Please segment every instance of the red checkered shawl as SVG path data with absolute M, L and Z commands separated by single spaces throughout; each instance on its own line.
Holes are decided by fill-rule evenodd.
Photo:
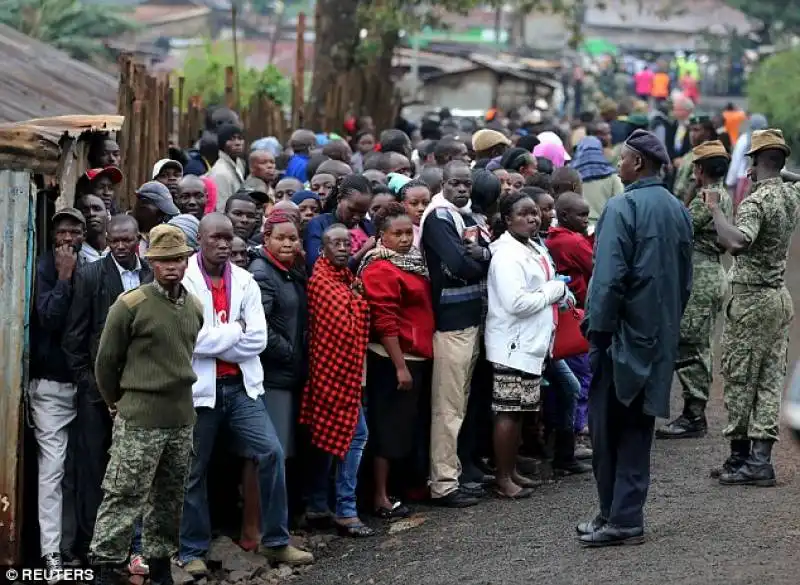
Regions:
M 347 452 L 354 434 L 361 404 L 363 367 L 368 340 L 369 320 L 367 301 L 353 292 L 354 274 L 347 268 L 337 268 L 322 255 L 315 265 L 308 287 L 310 345 L 309 350 L 309 374 L 301 404 L 300 423 L 310 427 L 312 445 L 342 459 Z

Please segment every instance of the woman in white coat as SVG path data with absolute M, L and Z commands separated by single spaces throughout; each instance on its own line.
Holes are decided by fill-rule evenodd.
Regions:
M 521 193 L 513 193 L 501 200 L 498 221 L 494 229 L 495 241 L 491 244 L 492 258 L 488 275 L 488 311 L 485 330 L 486 357 L 494 365 L 494 374 L 492 407 L 495 414 L 493 438 L 496 468 L 496 491 L 500 496 L 517 499 L 531 496 L 532 489 L 518 485 L 522 479 L 514 472 L 520 438 L 522 413 L 539 410 L 541 376 L 545 361 L 551 350 L 557 319 L 557 305 L 568 295 L 565 283 L 555 279 L 555 274 L 547 258 L 531 240 L 538 232 L 541 222 L 540 210 L 531 198 Z

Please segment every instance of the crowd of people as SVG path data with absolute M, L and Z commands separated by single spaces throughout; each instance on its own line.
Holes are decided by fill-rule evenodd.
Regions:
M 361 519 L 365 513 L 386 521 L 408 517 L 416 501 L 453 508 L 478 505 L 488 495 L 514 500 L 529 497 L 542 480 L 542 460 L 559 476 L 595 472 L 600 504 L 597 519 L 577 525 L 583 544 L 594 546 L 641 541 L 655 418 L 668 416 L 671 379 L 676 372 L 684 391 L 684 412 L 656 434 L 664 439 L 702 436 L 712 375 L 711 335 L 730 283 L 722 352 L 732 453 L 717 473 L 721 484 L 775 485 L 770 455 L 777 424 L 792 304 L 783 282 L 789 240 L 797 220 L 798 195 L 779 176 L 789 150 L 778 130 L 760 130 L 757 117 L 727 144 L 753 159 L 735 219 L 725 177 L 740 177 L 714 123 L 684 99 L 674 101 L 673 118 L 644 116 L 607 107 L 600 118 L 584 117 L 566 133 L 559 125 L 492 114 L 480 127 L 465 129 L 444 111 L 419 125 L 376 132 L 369 117 L 349 119 L 340 136 L 296 129 L 286 145 L 271 136 L 247 144 L 236 112 L 214 108 L 195 148 L 158 161 L 127 214 L 118 208 L 113 189 L 121 180 L 119 146 L 109 138 L 92 144 L 89 169 L 78 182 L 74 205 L 54 213 L 52 248 L 41 255 L 36 276 L 29 401 L 38 449 L 40 550 L 49 569 L 87 561 L 97 568 L 98 583 L 110 583 L 122 568 L 162 585 L 171 583 L 170 562 L 178 562 L 195 578 L 205 577 L 212 529 L 209 468 L 217 442 L 242 462 L 235 479 L 241 501 L 240 546 L 277 563 L 310 564 L 314 556 L 289 543 L 298 508 L 309 530 L 332 528 L 345 537 L 371 537 L 377 531 Z M 719 260 L 726 251 L 737 257 L 728 275 Z

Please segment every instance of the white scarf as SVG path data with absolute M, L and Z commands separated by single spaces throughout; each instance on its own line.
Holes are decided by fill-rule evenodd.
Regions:
M 453 203 L 446 199 L 441 192 L 433 196 L 430 203 L 425 210 L 420 221 L 420 233 L 423 230 L 425 221 L 429 215 L 437 209 L 445 209 L 449 210 L 455 224 L 456 229 L 460 237 L 462 237 L 466 226 L 462 216 L 471 214 L 471 201 L 462 207 L 456 207 Z

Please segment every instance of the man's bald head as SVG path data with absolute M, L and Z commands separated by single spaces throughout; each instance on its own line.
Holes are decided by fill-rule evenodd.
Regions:
M 352 168 L 347 164 L 339 160 L 329 159 L 320 164 L 315 174 L 328 174 L 333 175 L 336 179 L 353 174 Z
M 347 227 L 342 224 L 334 224 L 327 228 L 323 234 L 322 239 L 323 244 L 327 244 L 332 238 L 343 237 L 349 237 L 349 231 Z
M 206 194 L 206 188 L 205 184 L 201 178 L 192 174 L 183 176 L 178 185 L 178 192 L 187 191 L 199 191 Z
M 205 234 L 213 233 L 221 229 L 230 230 L 232 235 L 233 229 L 233 225 L 230 219 L 225 214 L 217 212 L 215 212 L 202 217 L 204 218 L 200 221 L 198 234 L 200 238 Z
M 138 223 L 134 217 L 135 216 L 124 214 L 117 214 L 119 215 L 112 216 L 108 223 L 107 230 L 109 232 L 113 229 L 131 229 L 138 233 L 139 228 Z
M 585 234 L 588 228 L 590 207 L 583 196 L 574 192 L 568 191 L 561 194 L 558 198 L 555 204 L 556 215 L 560 226 L 577 233 Z
M 465 168 L 469 172 L 470 168 L 468 164 L 461 160 L 453 160 L 444 165 L 442 172 L 444 182 L 452 178 L 453 174 L 462 174 Z

